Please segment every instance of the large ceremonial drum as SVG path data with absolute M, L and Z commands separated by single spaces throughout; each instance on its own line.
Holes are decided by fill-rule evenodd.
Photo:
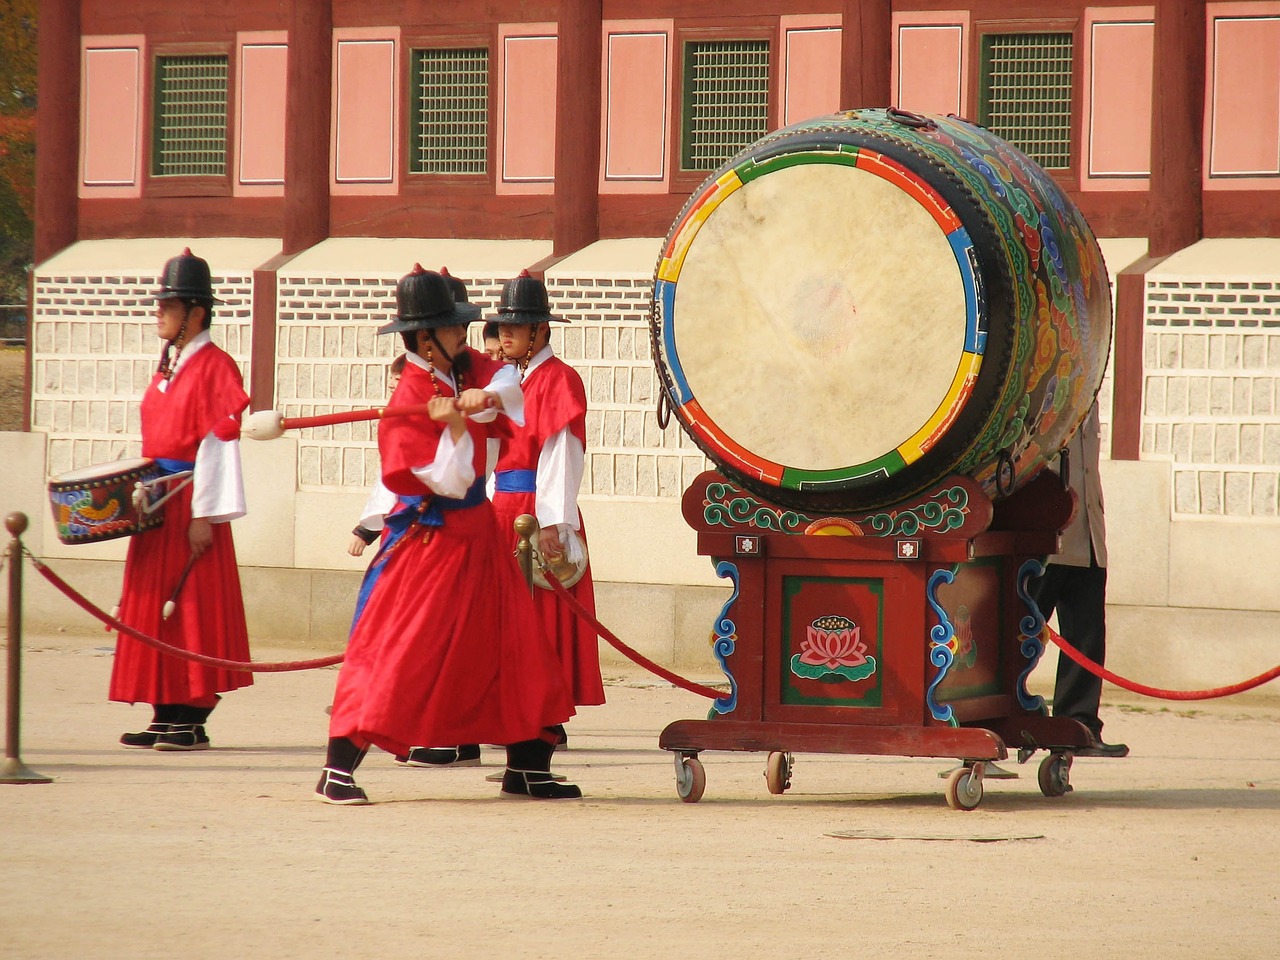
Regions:
M 655 278 L 653 324 L 655 361 L 675 418 L 724 475 L 768 501 L 801 509 L 845 514 L 903 501 L 955 473 L 975 477 L 994 498 L 1009 494 L 1063 448 L 1087 413 L 1101 382 L 1109 351 L 1112 301 L 1101 251 L 1085 219 L 1047 173 L 1019 151 L 984 129 L 956 118 L 868 108 L 794 124 L 757 142 L 713 174 L 688 202 L 664 243 Z

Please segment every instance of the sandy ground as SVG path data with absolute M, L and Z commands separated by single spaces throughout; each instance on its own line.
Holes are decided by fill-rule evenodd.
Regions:
M 585 709 L 570 723 L 571 747 L 556 762 L 587 794 L 580 802 L 503 801 L 484 776 L 501 768 L 500 751 L 486 748 L 483 768 L 413 771 L 375 752 L 359 774 L 375 803 L 358 809 L 327 806 L 313 800 L 335 670 L 260 675 L 256 686 L 228 696 L 211 721 L 214 750 L 180 755 L 122 749 L 117 735 L 146 724 L 144 710 L 103 701 L 111 662 L 108 637 L 27 637 L 22 759 L 53 784 L 0 785 L 0 954 L 6 958 L 473 958 L 734 957 L 981 958 L 1048 955 L 1078 958 L 1270 958 L 1280 937 L 1280 703 L 1219 701 L 1172 710 L 1155 701 L 1106 705 L 1109 735 L 1134 747 L 1127 760 L 1078 760 L 1072 771 L 1073 793 L 1053 800 L 1039 794 L 1033 758 L 1016 781 L 989 782 L 979 809 L 965 814 L 946 807 L 935 760 L 798 755 L 791 790 L 778 797 L 765 791 L 762 754 L 704 752 L 707 793 L 698 805 L 676 799 L 671 758 L 655 745 L 666 722 L 705 715 L 707 701 L 636 674 L 611 677 L 606 706 Z M 257 650 L 258 659 L 298 659 L 297 650 Z

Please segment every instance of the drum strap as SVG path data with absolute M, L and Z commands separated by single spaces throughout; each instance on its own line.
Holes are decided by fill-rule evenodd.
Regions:
M 532 469 L 520 469 L 516 470 L 504 470 L 495 472 L 495 492 L 506 493 L 536 493 L 536 471 Z

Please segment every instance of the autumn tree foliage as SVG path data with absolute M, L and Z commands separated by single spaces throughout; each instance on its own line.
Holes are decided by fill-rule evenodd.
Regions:
M 0 0 L 0 302 L 23 302 L 26 296 L 26 270 L 31 262 L 33 247 L 36 117 L 37 53 L 37 18 L 38 0 Z

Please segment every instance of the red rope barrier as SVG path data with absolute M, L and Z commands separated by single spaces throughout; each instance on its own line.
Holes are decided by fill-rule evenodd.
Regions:
M 544 568 L 543 575 L 556 594 L 569 605 L 573 612 L 596 631 L 598 635 L 604 639 L 622 654 L 650 672 L 685 690 L 713 700 L 725 697 L 725 692 L 685 679 L 650 660 L 624 643 L 592 616 L 580 602 L 568 592 L 550 572 Z
M 1095 675 L 1127 690 L 1155 698 L 1173 700 L 1205 700 L 1228 696 L 1255 688 L 1280 676 L 1280 665 L 1252 678 L 1232 685 L 1201 690 L 1175 691 L 1144 685 L 1119 676 L 1093 661 L 1071 645 L 1055 631 L 1046 625 L 1044 630 L 1054 644 L 1071 659 Z
M 310 660 L 278 662 L 233 661 L 204 655 L 170 645 L 130 627 L 99 608 L 59 577 L 41 561 L 24 548 L 26 554 L 37 570 L 57 589 L 91 615 L 113 629 L 166 654 L 214 667 L 242 672 L 288 672 L 330 666 L 344 661 L 344 653 Z

